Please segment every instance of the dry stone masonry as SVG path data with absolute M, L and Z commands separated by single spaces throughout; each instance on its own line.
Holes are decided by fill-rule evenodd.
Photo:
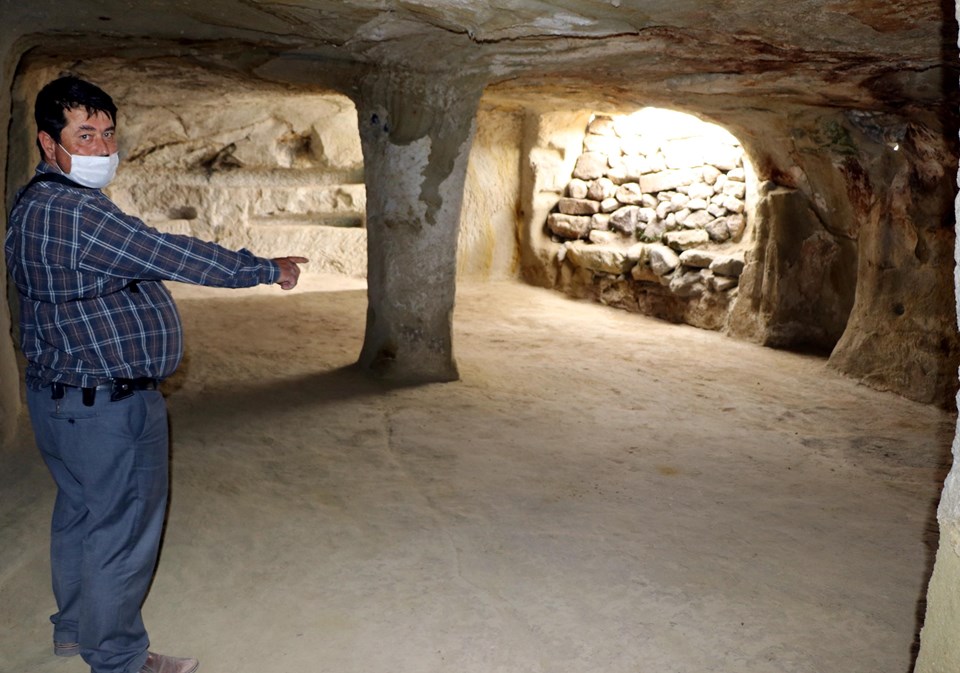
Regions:
M 595 116 L 590 123 L 566 193 L 549 216 L 545 227 L 554 240 L 563 244 L 558 258 L 593 273 L 633 278 L 638 284 L 659 285 L 677 298 L 697 297 L 705 293 L 727 293 L 737 288 L 744 265 L 743 253 L 734 250 L 746 231 L 746 176 L 742 148 L 737 140 L 725 132 L 700 133 L 688 123 L 673 131 L 662 128 L 643 128 L 654 120 L 631 121 L 628 117 Z

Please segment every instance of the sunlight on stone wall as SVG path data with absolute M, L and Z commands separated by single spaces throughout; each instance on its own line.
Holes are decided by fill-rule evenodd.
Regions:
M 726 130 L 685 113 L 647 107 L 636 113 L 619 117 L 593 115 L 583 140 L 583 148 L 564 192 L 546 221 L 546 233 L 559 245 L 558 262 L 571 268 L 567 272 L 600 285 L 609 298 L 611 288 L 617 286 L 612 304 L 636 306 L 650 292 L 685 300 L 698 300 L 705 295 L 721 295 L 707 300 L 715 314 L 708 321 L 699 320 L 700 326 L 721 327 L 745 265 L 742 242 L 747 226 L 747 168 L 744 163 L 744 151 L 737 139 Z

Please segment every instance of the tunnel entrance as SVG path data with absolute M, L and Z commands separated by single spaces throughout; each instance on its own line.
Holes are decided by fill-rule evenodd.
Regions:
M 691 115 L 667 109 L 648 107 L 627 115 L 592 114 L 586 127 L 582 151 L 577 158 L 563 192 L 545 223 L 545 233 L 561 246 L 557 260 L 574 287 L 593 288 L 599 301 L 673 320 L 719 330 L 726 322 L 744 266 L 745 241 L 749 226 L 748 180 L 752 175 L 741 143 L 729 131 Z

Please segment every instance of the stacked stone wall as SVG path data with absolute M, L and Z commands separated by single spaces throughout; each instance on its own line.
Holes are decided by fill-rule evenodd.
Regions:
M 621 289 L 616 303 L 645 310 L 651 303 L 640 295 L 653 291 L 683 302 L 709 294 L 729 294 L 736 290 L 744 264 L 740 243 L 747 229 L 746 180 L 743 149 L 732 136 L 717 134 L 705 136 L 683 132 L 673 135 L 652 129 L 656 133 L 645 133 L 604 115 L 590 121 L 579 158 L 565 192 L 546 221 L 546 232 L 561 245 L 559 262 L 597 277 L 599 287 L 608 287 L 613 279 L 632 281 L 628 290 Z M 730 297 L 709 302 L 725 313 Z M 722 322 L 715 317 L 702 322 L 718 327 Z

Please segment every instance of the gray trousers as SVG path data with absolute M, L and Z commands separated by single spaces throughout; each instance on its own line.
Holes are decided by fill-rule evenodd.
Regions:
M 52 617 L 55 642 L 79 642 L 81 655 L 95 673 L 136 673 L 145 662 L 149 642 L 140 612 L 155 569 L 164 522 L 168 490 L 168 428 L 165 401 L 159 391 L 139 391 L 124 400 L 111 401 L 109 391 L 99 391 L 93 406 L 84 406 L 79 389 L 67 387 L 62 399 L 52 400 L 50 386 L 36 390 L 28 388 L 28 404 L 36 442 L 58 489 L 51 525 L 51 569 L 57 611 Z

